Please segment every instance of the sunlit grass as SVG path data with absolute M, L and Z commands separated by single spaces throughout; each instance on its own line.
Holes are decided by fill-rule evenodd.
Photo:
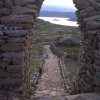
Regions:
M 33 44 L 32 45 L 32 50 L 33 52 L 37 53 L 41 52 L 41 48 L 40 44 L 35 43 Z
M 78 65 L 74 62 L 66 60 L 65 61 L 66 70 L 70 73 L 68 74 L 72 77 L 74 77 L 77 71 Z
M 39 58 L 34 57 L 34 58 L 31 59 L 30 64 L 30 73 L 34 73 L 34 72 L 38 71 L 39 67 L 38 65 L 39 63 Z
M 35 43 L 33 44 L 32 45 L 32 55 L 33 53 L 30 63 L 30 73 L 34 73 L 35 72 L 38 70 L 39 70 L 39 65 L 40 61 L 39 63 L 40 59 L 39 55 L 42 50 L 41 46 L 39 45 L 41 44 Z
M 34 31 L 39 34 L 33 39 L 36 41 L 48 41 L 46 40 L 51 41 L 52 41 L 56 39 L 57 38 L 67 36 L 71 34 L 78 34 L 78 28 L 77 27 L 69 26 L 64 26 L 52 24 L 48 22 L 41 20 L 38 19 L 36 24 L 34 28 Z
M 79 53 L 79 47 L 73 46 L 65 46 L 61 45 L 57 47 L 59 48 L 59 49 L 65 52 L 70 53 Z

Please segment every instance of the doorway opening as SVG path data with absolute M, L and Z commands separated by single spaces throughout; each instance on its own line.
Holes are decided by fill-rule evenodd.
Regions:
M 75 10 L 74 5 L 71 1 L 71 7 L 69 6 L 68 5 L 63 7 L 65 0 L 63 0 L 57 5 L 53 3 L 48 0 L 45 0 L 41 8 L 40 14 L 38 18 L 34 28 L 33 46 L 33 57 L 31 63 L 31 73 L 33 78 L 34 76 L 34 80 L 33 81 L 35 82 L 33 86 L 35 87 L 35 97 L 50 96 L 64 96 L 69 95 L 70 91 L 70 90 L 66 89 L 72 86 L 70 84 L 76 74 L 78 67 L 78 61 L 80 42 L 80 33 L 78 29 L 78 25 L 76 21 Z M 45 4 L 49 4 L 48 3 L 50 2 L 50 6 Z M 60 3 L 61 3 L 63 4 L 60 5 Z M 56 2 L 56 0 L 55 1 L 52 2 Z M 69 87 L 66 86 L 69 85 Z M 33 66 L 34 64 L 34 68 Z

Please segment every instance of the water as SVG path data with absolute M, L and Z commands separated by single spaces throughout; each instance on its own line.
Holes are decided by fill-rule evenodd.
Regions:
M 38 17 L 38 18 L 43 20 L 46 21 L 51 22 L 49 23 L 60 25 L 69 26 L 73 26 L 78 27 L 78 25 L 76 21 L 71 21 L 67 20 L 70 18 L 65 18 L 53 17 Z

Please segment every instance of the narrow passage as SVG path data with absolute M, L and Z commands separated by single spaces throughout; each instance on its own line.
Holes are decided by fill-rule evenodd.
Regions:
M 60 73 L 59 62 L 59 58 L 53 54 L 49 47 L 50 47 L 49 45 L 45 45 L 44 48 L 44 49 L 46 52 L 47 56 L 45 60 L 45 62 L 43 68 L 43 73 L 40 80 L 38 85 L 37 88 L 36 92 L 35 93 L 35 97 L 37 97 L 50 96 L 57 97 L 66 96 L 66 93 L 63 85 L 62 78 Z

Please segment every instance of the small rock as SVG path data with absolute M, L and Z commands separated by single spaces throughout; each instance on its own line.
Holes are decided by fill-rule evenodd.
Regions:
M 50 93 L 51 96 L 56 96 L 57 94 L 57 93 L 53 91 L 53 92 Z

